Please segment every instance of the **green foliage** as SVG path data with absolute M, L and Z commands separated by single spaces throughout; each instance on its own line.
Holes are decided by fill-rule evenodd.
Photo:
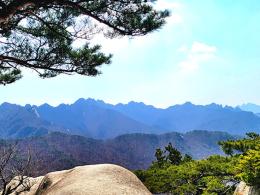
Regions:
M 2 71 L 1 69 L 1 65 L 0 67 L 0 84 L 4 85 L 12 83 L 17 80 L 21 78 L 21 71 L 17 69 L 2 68 Z
M 238 177 L 249 185 L 254 186 L 259 186 L 260 188 L 260 145 L 258 145 L 255 150 L 248 150 L 245 155 L 241 155 L 237 168 L 238 173 L 237 176 Z
M 172 146 L 172 143 L 169 143 L 166 147 L 165 145 L 165 149 L 163 150 L 159 148 L 157 148 L 155 154 L 156 160 L 153 164 L 153 166 L 164 167 L 171 165 L 178 165 L 184 162 L 187 162 L 192 161 L 192 157 L 190 155 L 186 154 L 183 156 L 182 156 L 181 152 L 177 150 L 177 149 Z
M 155 150 L 157 151 L 155 153 L 156 161 L 159 167 L 162 167 L 166 160 L 165 152 L 163 151 L 159 148 Z
M 224 192 L 227 194 L 231 194 L 234 189 L 224 183 L 227 181 L 234 181 L 234 168 L 235 161 L 231 159 L 226 157 L 217 156 L 213 156 L 207 159 L 199 161 L 192 161 L 183 163 L 179 165 L 171 165 L 166 168 L 161 168 L 151 167 L 146 171 L 136 171 L 135 173 L 148 188 L 151 192 L 156 193 L 164 193 L 169 192 L 173 194 L 223 194 Z
M 168 153 L 168 156 L 165 158 L 171 163 L 169 164 L 178 165 L 182 162 L 182 156 L 180 152 L 175 148 L 173 147 L 171 143 L 169 143 L 168 146 L 165 147 L 165 149 Z
M 246 138 L 238 140 L 233 140 L 223 141 L 219 142 L 219 144 L 222 148 L 223 151 L 228 155 L 232 155 L 235 153 L 245 153 L 249 150 L 252 149 L 254 150 L 260 142 L 260 138 L 259 134 L 253 133 L 251 133 L 253 132 L 245 134 L 248 136 Z
M 250 133 L 246 133 L 247 137 L 253 139 L 258 139 L 260 135 L 254 132 L 248 132 Z
M 235 186 L 239 181 L 243 180 L 249 185 L 260 187 L 260 136 L 255 133 L 248 133 L 246 138 L 238 140 L 233 140 L 223 141 L 219 143 L 225 153 L 230 156 L 222 156 L 214 155 L 202 160 L 194 160 L 188 155 L 184 155 L 183 158 L 177 149 L 173 148 L 171 144 L 165 147 L 165 152 L 158 148 L 156 152 L 158 157 L 156 163 L 155 161 L 149 169 L 141 171 L 141 170 L 135 172 L 136 174 L 152 193 L 165 193 L 189 195 L 196 194 L 214 195 L 225 194 L 233 194 Z M 168 156 L 166 155 L 168 151 Z
M 191 156 L 187 154 L 185 154 L 182 160 L 182 162 L 189 162 L 193 160 Z
M 238 178 L 244 181 L 249 185 L 256 186 L 260 186 L 260 138 L 259 134 L 251 132 L 247 133 L 247 137 L 243 139 L 237 140 L 231 140 L 224 142 L 220 142 L 220 144 L 223 150 L 226 154 L 241 153 L 240 155 L 236 154 L 239 156 L 239 160 L 237 165 L 236 168 L 237 178 Z
M 37 0 L 25 0 L 21 1 L 11 0 L 2 0 L 0 6 L 0 84 L 9 84 L 21 78 L 21 68 L 28 68 L 37 72 L 41 78 L 46 78 L 53 77 L 63 73 L 68 74 L 77 74 L 89 76 L 95 76 L 100 73 L 99 66 L 111 63 L 111 55 L 107 55 L 101 52 L 99 45 L 90 46 L 90 42 L 96 33 L 103 33 L 104 37 L 113 38 L 120 36 L 141 36 L 154 31 L 162 27 L 165 22 L 165 18 L 169 16 L 169 11 L 165 10 L 161 11 L 154 10 L 150 1 L 142 0 L 129 0 L 125 1 L 103 0 L 85 0 L 81 1 L 69 0 L 63 1 Z M 78 48 L 72 47 L 76 40 L 86 44 Z

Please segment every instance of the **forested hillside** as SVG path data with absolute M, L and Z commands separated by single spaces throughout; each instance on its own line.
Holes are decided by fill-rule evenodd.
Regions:
M 154 153 L 156 148 L 164 146 L 170 142 L 181 151 L 190 155 L 196 159 L 201 159 L 213 154 L 223 154 L 217 144 L 218 141 L 223 140 L 233 139 L 237 138 L 226 133 L 220 132 L 195 131 L 183 134 L 175 132 L 161 135 L 145 134 L 135 134 L 123 135 L 106 141 L 86 138 L 82 136 L 72 135 L 55 132 L 44 136 L 28 138 L 19 140 L 17 147 L 22 155 L 26 156 L 28 149 L 31 151 L 33 158 L 35 158 L 38 172 L 42 174 L 50 171 L 67 169 L 79 165 L 106 163 L 112 163 L 120 165 L 130 169 L 142 169 L 146 168 L 155 160 Z M 5 143 L 14 143 L 18 140 L 7 140 L 1 142 L 2 146 Z

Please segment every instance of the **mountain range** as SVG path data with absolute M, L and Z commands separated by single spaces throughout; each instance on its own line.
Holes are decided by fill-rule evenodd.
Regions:
M 224 131 L 236 135 L 242 135 L 249 131 L 260 132 L 260 117 L 252 112 L 245 111 L 237 107 L 236 108 L 214 104 L 204 105 L 195 105 L 188 102 L 184 104 L 171 106 L 165 109 L 159 108 L 149 105 L 143 103 L 131 102 L 127 104 L 120 104 L 114 105 L 106 103 L 100 100 L 88 99 L 80 99 L 72 104 L 62 104 L 56 107 L 45 104 L 40 106 L 30 105 L 23 106 L 7 103 L 0 104 L 0 137 L 5 138 L 22 138 L 34 136 L 42 136 L 54 131 L 58 131 L 69 134 L 78 135 L 98 139 L 106 139 L 113 138 L 120 135 L 134 133 L 145 133 L 160 134 L 173 131 L 184 132 L 195 130 Z
M 260 106 L 255 104 L 249 103 L 245 104 L 241 104 L 243 105 L 239 106 L 239 108 L 245 111 L 253 112 L 254 113 L 259 115 L 260 113 Z
M 59 132 L 52 132 L 46 135 L 36 137 L 32 137 L 16 140 L 0 140 L 0 148 L 7 143 L 13 142 L 18 143 L 17 148 L 19 150 L 19 154 L 26 158 L 29 148 L 33 161 L 35 163 L 36 175 L 40 175 L 52 171 L 67 169 L 80 165 L 107 163 L 111 163 L 120 165 L 132 170 L 137 169 L 142 169 L 146 168 L 155 160 L 154 155 L 156 148 L 164 148 L 170 141 L 174 147 L 175 147 L 183 153 L 187 153 L 196 159 L 201 159 L 213 154 L 223 154 L 217 143 L 218 141 L 232 139 L 236 139 L 237 137 L 224 132 L 196 131 L 185 133 L 179 133 L 175 132 L 158 135 L 152 134 L 142 134 L 138 133 L 122 135 L 112 139 L 104 140 L 99 140 L 76 135 L 72 135 Z

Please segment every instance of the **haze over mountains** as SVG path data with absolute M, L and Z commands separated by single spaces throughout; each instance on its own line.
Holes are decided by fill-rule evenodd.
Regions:
M 47 134 L 53 131 L 58 131 L 70 134 L 80 135 L 98 139 L 106 139 L 115 137 L 123 134 L 138 133 L 149 133 L 158 134 L 175 131 L 180 132 L 185 132 L 193 130 L 224 131 L 236 135 L 241 135 L 250 131 L 260 132 L 260 117 L 253 113 L 237 108 L 212 104 L 203 106 L 190 103 L 186 103 L 182 105 L 175 105 L 165 109 L 158 108 L 142 103 L 130 102 L 126 104 L 111 105 L 99 100 L 89 99 L 80 99 L 71 105 L 62 104 L 56 107 L 45 104 L 38 106 L 34 106 L 30 105 L 22 106 L 6 103 L 0 105 L 0 137 L 5 138 L 21 138 L 33 136 L 38 136 Z
M 186 103 L 182 105 L 175 105 L 165 109 L 152 107 L 143 103 L 131 102 L 127 104 L 122 104 L 112 105 L 99 100 L 89 99 L 80 99 L 71 105 L 63 104 L 56 107 L 45 104 L 39 106 L 29 105 L 23 106 L 7 103 L 0 104 L 0 138 L 12 140 L 0 141 L 0 146 L 6 142 L 11 143 L 19 140 L 19 148 L 24 155 L 28 148 L 31 148 L 33 153 L 37 155 L 39 169 L 39 175 L 50 171 L 68 169 L 78 165 L 94 164 L 99 163 L 114 163 L 132 169 L 140 169 L 147 168 L 154 159 L 154 153 L 156 148 L 165 146 L 170 142 L 183 153 L 191 154 L 196 159 L 204 158 L 213 154 L 222 154 L 221 150 L 217 143 L 221 140 L 236 139 L 238 136 L 250 131 L 260 132 L 260 118 L 252 112 L 244 111 L 239 108 L 225 107 L 216 104 L 212 104 L 203 106 L 190 103 Z
M 239 106 L 239 108 L 245 111 L 247 111 L 252 112 L 256 114 L 260 114 L 260 106 L 255 104 L 249 103 L 245 104 L 241 104 L 243 105 Z
M 43 136 L 32 137 L 19 140 L 18 144 L 19 152 L 22 156 L 26 156 L 29 148 L 35 159 L 37 166 L 38 175 L 44 174 L 51 171 L 67 169 L 80 165 L 107 163 L 111 163 L 121 165 L 129 169 L 143 169 L 148 167 L 155 158 L 154 155 L 156 148 L 162 148 L 170 142 L 179 150 L 183 153 L 191 155 L 196 159 L 201 159 L 213 154 L 223 154 L 223 153 L 217 143 L 218 141 L 230 139 L 236 139 L 237 137 L 224 132 L 193 131 L 186 133 L 180 133 L 174 132 L 160 135 L 148 134 L 141 134 L 141 133 L 122 135 L 112 139 L 106 140 L 98 140 L 81 136 L 65 134 L 58 132 L 53 132 Z M 0 147 L 7 142 L 12 142 L 12 140 L 4 141 L 0 140 Z M 14 140 L 15 143 L 18 140 Z

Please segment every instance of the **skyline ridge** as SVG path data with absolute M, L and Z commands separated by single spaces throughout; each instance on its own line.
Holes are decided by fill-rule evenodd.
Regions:
M 53 104 L 49 102 L 40 103 L 38 104 L 28 102 L 28 103 L 23 104 L 5 101 L 4 102 L 0 102 L 0 105 L 2 105 L 6 103 L 10 104 L 17 105 L 25 107 L 27 105 L 40 107 L 41 106 L 45 106 L 43 105 L 54 107 L 58 107 L 62 105 L 72 105 L 80 101 L 91 101 L 100 102 L 106 104 L 112 105 L 114 106 L 121 105 L 138 104 L 142 104 L 146 106 L 150 106 L 155 108 L 158 109 L 167 109 L 171 107 L 180 105 L 191 104 L 197 106 L 204 106 L 215 105 L 222 106 L 223 108 L 227 107 L 231 107 L 235 109 L 238 108 L 242 110 L 241 107 L 246 106 L 256 106 L 260 108 L 260 105 L 255 103 L 249 102 L 233 106 L 231 105 L 218 103 L 214 102 L 202 104 L 197 104 L 191 101 L 186 101 L 182 103 L 178 103 L 169 105 L 165 107 L 162 107 L 147 103 L 145 101 L 141 101 L 131 100 L 127 102 L 122 102 L 112 103 L 101 99 L 90 97 L 85 98 L 81 97 L 71 102 L 61 102 L 57 104 Z M 243 111 L 247 111 L 246 109 Z

